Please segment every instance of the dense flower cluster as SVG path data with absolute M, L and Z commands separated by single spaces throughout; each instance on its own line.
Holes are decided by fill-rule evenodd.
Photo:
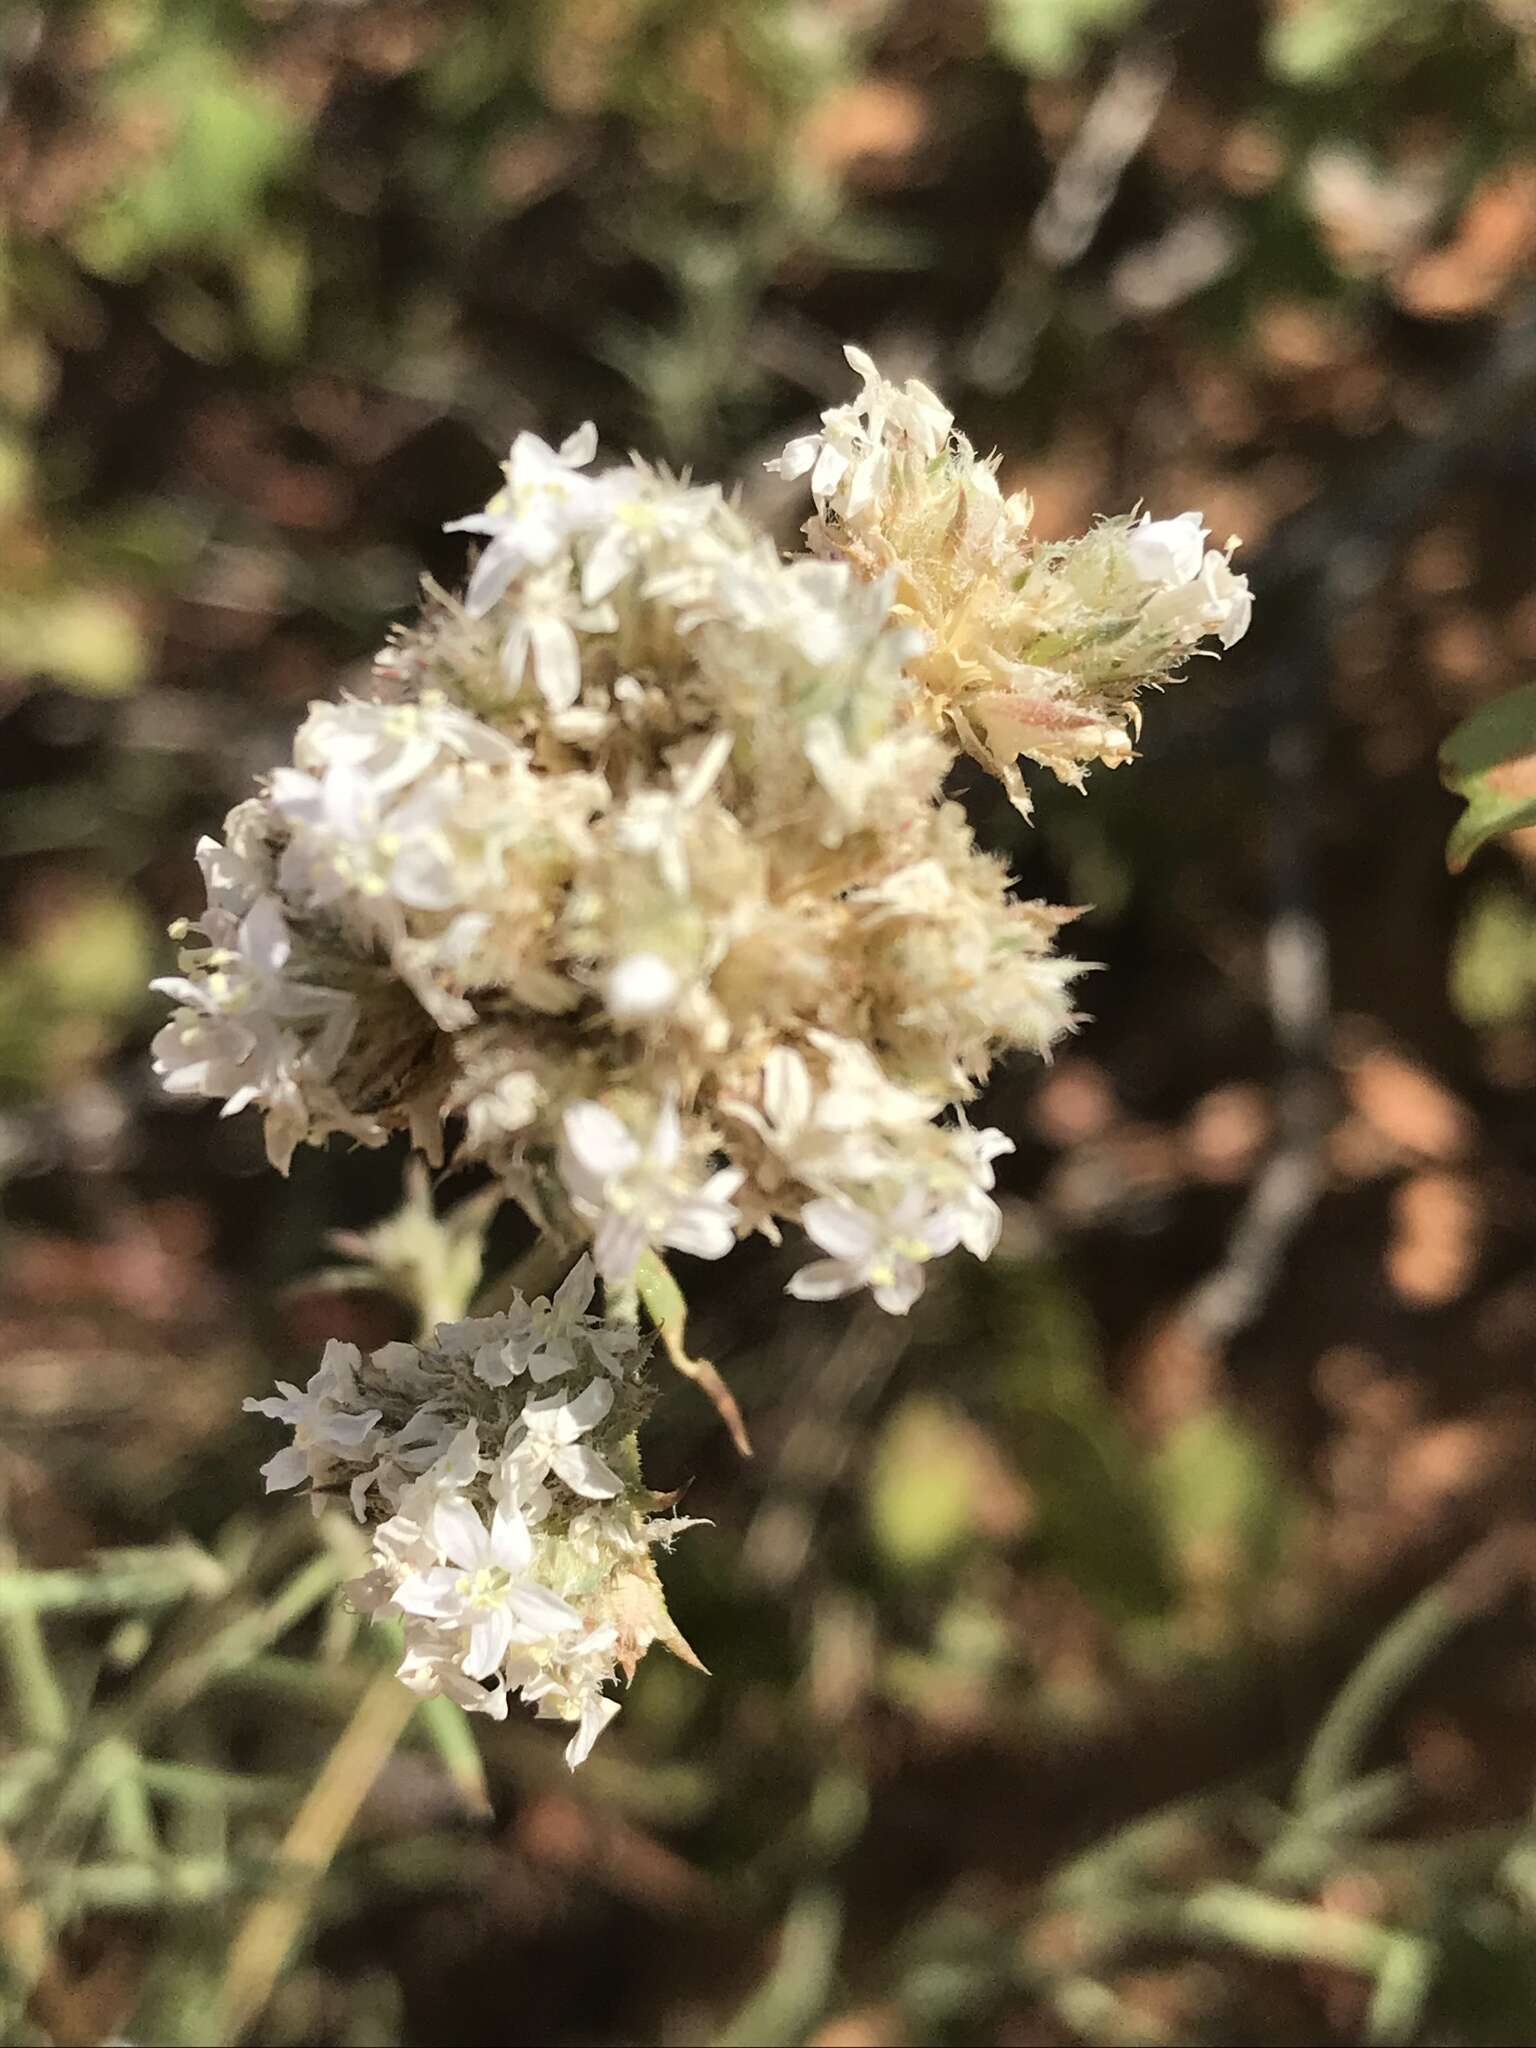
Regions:
M 819 1252 L 789 1284 L 813 1299 L 868 1286 L 885 1309 L 904 1313 L 921 1290 L 927 1262 L 959 1245 L 984 1258 L 997 1237 L 992 1163 L 1008 1139 L 968 1124 L 962 1111 L 1001 1052 L 1043 1052 L 1070 1024 L 1074 963 L 1051 950 L 1066 912 L 1019 898 L 940 785 L 961 746 L 990 765 L 1022 801 L 1021 756 L 1069 778 L 1130 752 L 1137 687 L 1162 681 L 1205 634 L 1230 643 L 1246 624 L 1247 593 L 1195 516 L 1109 522 L 1065 547 L 1032 544 L 1025 499 L 1007 499 L 926 387 L 889 385 L 853 350 L 864 390 L 780 459 L 812 480 L 811 554 L 788 560 L 720 493 L 633 462 L 593 474 L 590 427 L 555 448 L 521 434 L 490 507 L 459 525 L 485 542 L 462 600 L 429 589 L 424 615 L 378 658 L 372 696 L 312 706 L 286 765 L 199 850 L 210 901 L 177 976 L 160 984 L 180 1005 L 154 1046 L 166 1087 L 262 1109 L 274 1163 L 335 1130 L 369 1144 L 402 1127 L 434 1159 L 448 1132 L 555 1236 L 589 1243 L 603 1280 L 623 1287 L 648 1249 L 719 1258 L 741 1234 L 797 1221 Z
M 503 1718 L 514 1694 L 544 1717 L 574 1725 L 565 1756 L 574 1769 L 620 1707 L 607 1688 L 657 1641 L 691 1658 L 668 1617 L 650 1552 L 693 1525 L 640 1485 L 633 1436 L 647 1402 L 643 1347 L 635 1329 L 589 1314 L 595 1283 L 591 1261 L 583 1257 L 551 1300 L 522 1300 L 496 1315 L 439 1325 L 428 1344 L 386 1343 L 365 1358 L 354 1345 L 333 1341 L 305 1389 L 280 1382 L 280 1393 L 245 1406 L 290 1428 L 293 1439 L 263 1467 L 268 1491 L 308 1486 L 316 1502 L 337 1494 L 372 1528 L 372 1569 L 347 1589 L 361 1611 L 402 1624 L 405 1648 L 400 1677 L 421 1695 L 445 1694 L 467 1709 Z
M 809 471 L 816 512 L 805 531 L 816 554 L 851 564 L 864 577 L 891 579 L 893 617 L 918 629 L 917 651 L 908 662 L 924 724 L 945 731 L 1001 779 L 1020 808 L 1029 811 L 1019 760 L 1036 761 L 1077 787 L 1090 763 L 1116 764 L 1130 758 L 1138 722 L 1136 692 L 1166 681 L 1207 635 L 1228 648 L 1247 631 L 1251 609 L 1247 582 L 1229 568 L 1232 548 L 1208 549 L 1201 516 L 1106 520 L 1076 541 L 1047 546 L 1030 540 L 1032 508 L 1027 495 L 1002 496 L 994 460 L 979 460 L 936 394 L 915 379 L 898 388 L 882 379 L 869 357 L 850 347 L 847 358 L 863 380 L 857 401 L 824 413 L 820 432 L 794 440 L 772 466 L 791 478 Z

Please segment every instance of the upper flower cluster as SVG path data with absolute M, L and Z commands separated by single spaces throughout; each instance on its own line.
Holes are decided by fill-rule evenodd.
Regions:
M 1093 761 L 1113 765 L 1130 757 L 1138 724 L 1135 695 L 1166 680 L 1207 636 L 1230 648 L 1247 630 L 1252 606 L 1246 581 L 1230 569 L 1232 547 L 1210 549 L 1201 516 L 1105 520 L 1077 540 L 1047 546 L 1030 538 L 1032 508 L 1026 494 L 1004 497 L 996 480 L 996 459 L 979 459 L 938 397 L 918 380 L 891 385 L 860 350 L 846 354 L 863 383 L 856 401 L 824 412 L 820 431 L 792 441 L 772 466 L 790 478 L 808 472 L 817 511 L 805 530 L 815 553 L 852 564 L 863 576 L 894 580 L 893 615 L 920 630 L 920 651 L 909 664 L 927 723 L 945 730 L 1003 781 L 1020 809 L 1029 812 L 1020 758 L 1040 763 L 1075 786 Z
M 941 784 L 961 746 L 990 763 L 1019 795 L 1021 755 L 1077 779 L 1085 763 L 1129 752 L 1137 687 L 1162 680 L 1205 633 L 1232 640 L 1246 620 L 1246 592 L 1196 518 L 1107 522 L 1070 547 L 1033 546 L 1022 499 L 1005 499 L 931 391 L 887 384 L 853 351 L 865 389 L 780 460 L 813 482 L 812 554 L 788 560 L 721 495 L 634 461 L 595 473 L 590 427 L 555 448 L 521 434 L 492 504 L 460 525 L 485 541 L 462 601 L 430 589 L 422 618 L 379 656 L 370 697 L 312 706 L 288 764 L 201 851 L 210 904 L 168 990 L 181 1006 L 155 1043 L 166 1086 L 262 1108 L 274 1161 L 336 1129 L 369 1143 L 398 1127 L 436 1157 L 448 1132 L 555 1234 L 587 1239 L 604 1280 L 625 1283 L 648 1248 L 719 1258 L 740 1234 L 799 1221 L 820 1253 L 790 1284 L 809 1298 L 865 1287 L 898 1314 L 920 1293 L 927 1262 L 960 1244 L 985 1257 L 997 1235 L 992 1163 L 1008 1142 L 962 1114 L 1000 1053 L 1045 1050 L 1070 1024 L 1074 963 L 1051 950 L 1067 912 L 1018 898 Z
M 605 1689 L 656 1641 L 691 1657 L 668 1616 L 650 1550 L 691 1526 L 640 1485 L 632 1437 L 646 1403 L 642 1347 L 634 1329 L 590 1315 L 594 1270 L 584 1257 L 551 1300 L 522 1300 L 499 1315 L 439 1325 L 429 1344 L 385 1344 L 365 1359 L 353 1345 L 333 1341 L 305 1389 L 280 1382 L 280 1393 L 245 1405 L 292 1430 L 292 1440 L 263 1467 L 268 1491 L 308 1485 L 316 1499 L 342 1493 L 358 1519 L 372 1524 L 372 1568 L 347 1589 L 363 1612 L 400 1621 L 406 1647 L 399 1675 L 421 1694 L 444 1693 L 468 1709 L 502 1718 L 514 1693 L 545 1717 L 573 1723 L 566 1761 L 578 1765 L 620 1707 Z

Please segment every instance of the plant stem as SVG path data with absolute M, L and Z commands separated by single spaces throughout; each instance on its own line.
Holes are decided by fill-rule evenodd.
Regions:
M 36 1612 L 25 1608 L 8 1611 L 0 1603 L 0 1658 L 24 1738 L 45 1747 L 60 1747 L 67 1739 L 72 1723 L 71 1707 L 55 1672 Z M 16 1554 L 9 1542 L 0 1542 L 0 1589 L 9 1589 L 29 1576 L 20 1571 Z
M 225 1590 L 226 1579 L 222 1568 L 201 1553 L 168 1550 L 156 1559 L 127 1562 L 111 1558 L 89 1567 L 31 1572 L 8 1568 L 0 1582 L 0 1618 L 8 1622 L 23 1616 L 59 1612 L 85 1616 L 121 1612 L 150 1611 L 175 1604 L 192 1592 L 215 1593 Z
M 1340 1795 L 1354 1777 L 1367 1744 L 1398 1696 L 1475 1612 L 1488 1608 L 1507 1588 L 1520 1557 L 1498 1539 L 1477 1547 L 1443 1578 L 1425 1591 L 1383 1632 L 1341 1688 L 1315 1734 L 1293 1787 L 1293 1805 L 1303 1813 Z
M 222 2040 L 237 2041 L 264 2008 L 308 1917 L 317 1884 L 335 1856 L 365 1798 L 394 1751 L 419 1702 L 390 1672 L 375 1678 L 332 1749 L 320 1773 L 294 1817 L 279 1851 L 279 1868 L 293 1880 L 287 1888 L 256 1902 L 244 1919 L 229 1954 L 219 2002 Z

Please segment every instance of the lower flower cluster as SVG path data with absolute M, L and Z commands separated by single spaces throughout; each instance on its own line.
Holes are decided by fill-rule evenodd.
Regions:
M 446 1695 L 468 1710 L 503 1718 L 514 1694 L 541 1717 L 573 1725 L 565 1757 L 574 1769 L 620 1709 L 609 1688 L 656 1642 L 696 1662 L 668 1615 L 652 1552 L 692 1525 L 640 1483 L 633 1434 L 648 1404 L 644 1345 L 635 1328 L 589 1314 L 596 1276 L 584 1257 L 551 1300 L 516 1297 L 505 1312 L 438 1325 L 428 1343 L 389 1343 L 368 1354 L 333 1340 L 305 1389 L 279 1382 L 279 1393 L 245 1406 L 292 1429 L 292 1440 L 263 1467 L 268 1491 L 307 1486 L 318 1509 L 327 1495 L 346 1495 L 356 1518 L 372 1526 L 372 1566 L 347 1589 L 360 1612 L 401 1625 L 405 1645 L 399 1676 L 421 1696 Z

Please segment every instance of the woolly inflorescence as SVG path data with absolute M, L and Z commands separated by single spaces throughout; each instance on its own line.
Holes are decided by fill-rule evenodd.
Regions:
M 742 1234 L 799 1224 L 815 1252 L 788 1285 L 810 1299 L 870 1287 L 881 1307 L 902 1314 L 921 1291 L 926 1263 L 959 1245 L 984 1258 L 998 1235 L 992 1161 L 1011 1144 L 964 1113 L 999 1054 L 1044 1051 L 1071 1025 L 1075 963 L 1052 950 L 1067 911 L 1020 899 L 941 786 L 962 749 L 988 765 L 1024 807 L 1023 761 L 1071 781 L 1132 751 L 1138 689 L 1165 681 L 1205 636 L 1230 644 L 1247 625 L 1247 589 L 1195 516 L 1108 520 L 1066 545 L 1032 542 L 1027 499 L 1006 496 L 926 386 L 889 384 L 853 349 L 863 391 L 778 459 L 784 474 L 811 476 L 810 552 L 788 560 L 716 487 L 683 482 L 637 460 L 592 474 L 596 435 L 585 426 L 557 449 L 521 434 L 490 507 L 458 524 L 484 542 L 462 598 L 435 591 L 377 659 L 369 696 L 312 705 L 286 764 L 199 849 L 209 903 L 164 990 L 180 1005 L 154 1043 L 165 1087 L 261 1110 L 273 1163 L 336 1131 L 369 1145 L 402 1128 L 428 1156 L 481 1160 L 546 1232 L 590 1251 L 603 1281 L 625 1287 L 647 1251 L 720 1258 Z

